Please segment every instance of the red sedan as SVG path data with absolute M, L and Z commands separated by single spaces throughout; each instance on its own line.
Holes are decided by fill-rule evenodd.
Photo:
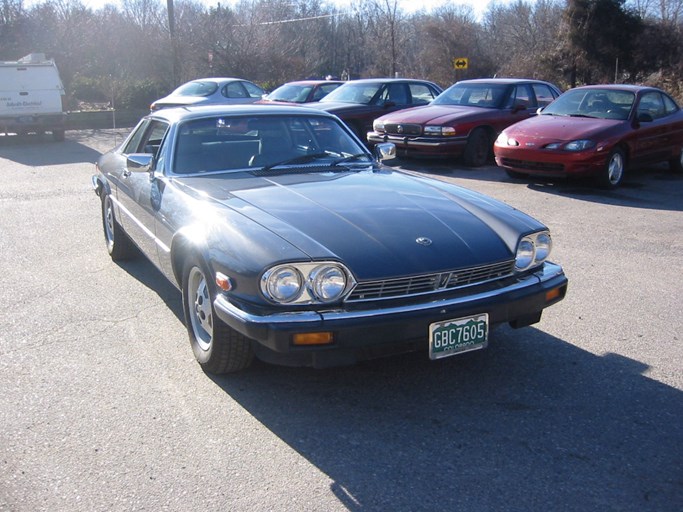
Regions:
M 574 88 L 543 109 L 540 115 L 513 125 L 503 131 L 494 144 L 496 162 L 512 177 L 519 178 L 528 175 L 540 175 L 552 177 L 594 176 L 604 188 L 614 189 L 619 186 L 629 165 L 668 161 L 672 170 L 679 172 L 683 171 L 683 112 L 670 96 L 657 88 L 631 85 L 597 85 Z
M 396 144 L 398 156 L 436 156 L 463 157 L 467 165 L 480 166 L 486 163 L 492 155 L 492 143 L 503 128 L 536 114 L 537 108 L 548 104 L 560 95 L 560 90 L 552 84 L 536 80 L 507 78 L 503 79 L 481 79 L 460 81 L 448 88 L 428 105 L 386 114 L 374 121 L 372 131 L 367 134 L 368 143 L 392 142 Z

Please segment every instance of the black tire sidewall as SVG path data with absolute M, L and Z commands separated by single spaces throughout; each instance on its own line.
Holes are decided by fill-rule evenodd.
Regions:
M 115 216 L 112 204 L 112 225 L 111 242 L 107 233 L 106 212 L 107 202 L 112 202 L 109 194 L 103 193 L 102 198 L 101 205 L 102 221 L 103 235 L 108 253 L 114 262 L 131 258 L 134 254 L 134 248 L 133 243 L 123 229 L 118 223 Z
M 611 190 L 617 189 L 623 183 L 626 170 L 626 156 L 624 151 L 620 148 L 615 148 L 610 153 L 607 160 L 600 177 L 599 180 L 602 187 Z M 610 181 L 609 174 L 609 167 L 613 157 L 617 154 L 621 155 L 622 163 L 623 166 L 621 175 L 619 179 L 616 183 Z
M 254 354 L 250 340 L 227 325 L 217 316 L 214 304 L 217 292 L 214 282 L 209 278 L 212 274 L 205 260 L 197 254 L 191 254 L 184 262 L 182 268 L 182 299 L 185 321 L 193 353 L 196 359 L 204 371 L 215 374 L 231 373 L 248 367 L 252 362 Z M 207 350 L 203 349 L 198 342 L 192 324 L 190 295 L 189 282 L 190 271 L 194 268 L 200 269 L 204 276 L 208 289 L 212 318 L 212 337 L 211 342 Z
M 190 309 L 192 305 L 188 294 L 195 292 L 188 289 L 190 270 L 196 267 L 200 269 L 207 283 L 211 303 L 212 313 L 215 323 L 216 319 L 213 309 L 213 302 L 215 293 L 207 277 L 209 274 L 207 267 L 197 256 L 192 255 L 185 260 L 182 270 L 182 303 L 185 322 L 190 340 L 192 350 L 198 362 L 203 365 L 209 363 L 215 344 L 215 339 L 212 332 L 212 340 L 208 350 L 204 350 L 199 344 L 194 331 Z
M 473 167 L 479 167 L 484 165 L 489 159 L 491 149 L 490 147 L 490 138 L 484 128 L 475 128 L 468 138 L 463 157 L 466 165 Z M 486 146 L 485 156 L 481 159 L 480 155 L 480 149 L 484 146 Z

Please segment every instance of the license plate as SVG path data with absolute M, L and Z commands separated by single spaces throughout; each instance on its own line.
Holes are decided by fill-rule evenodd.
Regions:
M 483 314 L 444 321 L 431 324 L 429 328 L 429 351 L 430 359 L 438 359 L 469 351 L 486 348 L 488 340 L 488 314 Z

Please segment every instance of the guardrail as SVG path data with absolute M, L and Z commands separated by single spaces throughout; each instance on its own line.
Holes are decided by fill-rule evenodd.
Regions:
M 149 110 L 144 110 L 124 111 L 109 109 L 110 110 L 76 111 L 69 111 L 66 120 L 66 130 L 116 128 L 123 128 L 135 126 L 141 117 L 149 113 Z

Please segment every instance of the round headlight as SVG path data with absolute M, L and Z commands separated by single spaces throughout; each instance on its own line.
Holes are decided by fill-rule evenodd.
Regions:
M 385 130 L 384 125 L 384 121 L 382 121 L 377 119 L 373 121 L 373 130 L 376 132 L 382 132 L 382 134 Z
M 285 303 L 291 302 L 297 299 L 302 291 L 303 279 L 300 272 L 295 268 L 291 266 L 283 266 L 274 269 L 264 276 L 263 290 L 269 298 L 275 301 Z
M 517 249 L 515 263 L 515 268 L 520 271 L 529 268 L 534 260 L 534 256 L 535 252 L 533 243 L 529 238 L 524 238 L 519 244 Z
M 342 295 L 346 288 L 347 284 L 347 278 L 345 272 L 337 266 L 322 266 L 315 269 L 311 274 L 309 279 L 310 289 L 316 299 L 324 302 L 328 302 L 336 300 Z
M 550 253 L 552 246 L 552 241 L 549 233 L 539 233 L 536 238 L 535 243 L 535 254 L 534 263 L 539 264 L 546 260 Z

